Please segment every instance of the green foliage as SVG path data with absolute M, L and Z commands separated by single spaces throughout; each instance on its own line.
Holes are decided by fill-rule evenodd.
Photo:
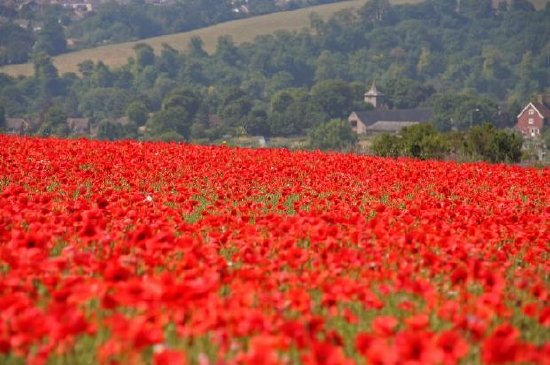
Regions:
M 404 128 L 401 133 L 401 143 L 402 153 L 406 156 L 423 159 L 442 159 L 448 151 L 447 143 L 441 134 L 437 132 L 436 128 L 430 124 L 420 124 Z
M 270 136 L 270 126 L 268 120 L 268 115 L 265 109 L 259 108 L 254 108 L 245 118 L 243 124 L 245 130 L 248 135 L 257 136 Z
M 374 139 L 372 149 L 375 154 L 380 156 L 389 157 L 405 156 L 422 159 L 441 159 L 448 153 L 449 149 L 447 142 L 441 134 L 437 131 L 433 125 L 429 124 L 419 124 L 413 126 L 407 127 L 402 130 L 400 136 L 384 134 L 378 136 Z
M 347 121 L 340 119 L 333 119 L 318 126 L 310 133 L 309 140 L 309 146 L 312 148 L 324 150 L 337 150 L 341 151 L 353 149 L 357 142 L 357 135 L 351 128 Z
M 340 80 L 325 80 L 314 85 L 311 91 L 312 97 L 317 103 L 321 105 L 326 114 L 331 118 L 343 118 L 348 116 L 352 108 L 354 97 L 352 90 L 349 84 Z
M 370 23 L 375 24 L 381 23 L 387 19 L 391 9 L 390 0 L 370 0 L 360 9 L 360 14 L 364 20 Z
M 190 127 L 190 137 L 191 139 L 196 141 L 197 140 L 208 139 L 209 136 L 207 131 L 208 127 L 206 124 L 199 121 L 195 121 Z
M 111 87 L 113 88 L 92 88 L 81 96 L 79 106 L 79 110 L 84 116 L 99 119 L 104 119 L 115 118 L 123 116 L 125 113 L 130 96 L 128 92 L 119 88 Z
M 204 44 L 203 40 L 199 37 L 198 36 L 194 36 L 190 38 L 189 47 L 189 53 L 191 57 L 196 57 L 200 58 L 207 57 L 208 55 L 206 51 L 204 49 Z
M 148 118 L 148 111 L 144 104 L 138 101 L 135 101 L 127 105 L 126 111 L 126 115 L 129 120 L 140 126 L 144 125 Z
M 187 31 L 234 19 L 288 9 L 288 4 L 283 3 L 279 5 L 270 0 L 255 0 L 248 3 L 249 14 L 233 12 L 231 1 L 202 0 L 200 1 L 178 1 L 174 4 L 168 4 L 157 6 L 140 1 L 135 1 L 120 3 L 114 2 L 107 2 L 82 20 L 73 21 L 67 29 L 69 37 L 81 39 L 83 45 L 87 47 L 100 44 L 120 42 L 157 36 L 163 34 Z M 300 7 L 309 6 L 320 3 L 334 2 L 335 0 L 310 0 L 306 1 L 293 1 L 294 7 Z
M 384 134 L 378 136 L 373 140 L 372 150 L 374 154 L 386 157 L 392 157 L 405 156 L 423 159 L 440 159 L 448 157 L 453 157 L 466 160 L 480 160 L 494 163 L 503 162 L 509 163 L 520 162 L 521 156 L 522 138 L 515 133 L 497 129 L 493 125 L 486 123 L 475 127 L 466 132 L 460 132 L 442 133 L 437 131 L 434 126 L 427 124 L 421 124 L 403 129 L 400 136 Z
M 99 139 L 106 140 L 116 140 L 122 138 L 123 134 L 123 129 L 121 124 L 113 122 L 109 120 L 102 120 L 98 125 L 98 129 L 97 136 Z
M 5 124 L 6 122 L 5 113 L 5 109 L 1 104 L 0 107 L 0 130 L 4 130 L 6 126 Z
M 461 8 L 460 11 L 467 16 L 474 18 L 487 18 L 493 15 L 492 0 L 461 0 L 460 4 Z
M 58 106 L 51 106 L 45 114 L 44 121 L 38 131 L 38 134 L 42 136 L 51 136 L 64 137 L 69 134 L 69 127 L 67 124 L 67 116 L 63 110 Z
M 43 28 L 39 31 L 37 35 L 37 39 L 36 43 L 34 47 L 35 51 L 39 52 L 43 52 L 51 56 L 60 54 L 66 52 L 67 48 L 67 42 L 65 37 L 64 30 L 60 23 L 55 19 L 51 19 L 46 22 Z
M 289 88 L 281 90 L 271 97 L 271 112 L 269 118 L 270 129 L 273 135 L 281 135 L 286 136 L 302 134 L 306 131 L 330 119 L 321 104 L 316 98 L 304 89 Z
M 4 24 L 0 24 L 0 65 L 23 63 L 28 61 L 35 39 L 34 34 L 29 30 L 21 27 L 15 24 L 8 23 Z
M 166 74 L 172 78 L 176 76 L 178 70 L 181 66 L 182 62 L 182 59 L 179 52 L 175 49 L 167 44 L 163 43 L 160 57 L 158 57 L 156 61 L 158 70 Z
M 155 61 L 155 56 L 154 51 L 152 47 L 145 43 L 139 43 L 134 46 L 134 50 L 136 58 L 137 65 L 141 68 L 145 68 L 147 66 L 153 65 Z
M 228 126 L 234 127 L 241 126 L 242 120 L 251 110 L 253 105 L 250 99 L 242 89 L 238 87 L 230 87 L 224 89 L 220 94 L 221 103 L 218 109 L 220 116 Z
M 162 106 L 163 109 L 168 109 L 176 107 L 180 107 L 186 110 L 187 114 L 192 117 L 196 114 L 200 106 L 201 100 L 201 96 L 194 90 L 190 88 L 183 88 L 174 91 L 169 94 L 163 101 Z
M 99 61 L 95 66 L 90 76 L 90 80 L 93 85 L 98 88 L 103 88 L 112 87 L 114 83 L 115 79 L 113 73 L 109 69 L 103 62 Z
M 542 136 L 542 140 L 547 149 L 550 149 L 550 127 L 546 127 L 543 129 Z
M 466 152 L 471 155 L 475 159 L 481 159 L 485 161 L 496 163 L 497 162 L 506 162 L 511 163 L 520 161 L 521 157 L 522 137 L 515 133 L 502 130 L 497 130 L 492 124 L 487 123 L 471 128 L 466 135 Z
M 34 72 L 35 80 L 37 83 L 38 94 L 35 96 L 42 102 L 44 102 L 52 99 L 52 97 L 62 95 L 65 91 L 64 86 L 58 75 L 58 71 L 53 64 L 51 59 L 46 53 L 35 53 L 33 56 Z
M 123 124 L 119 121 L 104 119 L 98 125 L 98 138 L 105 140 L 132 139 L 138 138 L 137 137 L 138 128 L 137 124 L 131 121 L 127 124 Z
M 40 115 L 48 104 L 62 105 L 67 114 L 89 117 L 97 121 L 110 120 L 126 115 L 138 125 L 144 125 L 148 116 L 179 107 L 184 111 L 176 118 L 185 126 L 195 125 L 193 134 L 210 136 L 241 133 L 283 136 L 303 135 L 332 118 L 346 118 L 350 111 L 368 109 L 361 98 L 370 80 L 377 79 L 392 107 L 403 108 L 432 105 L 435 110 L 434 122 L 441 131 L 462 130 L 489 121 L 499 127 L 512 126 L 516 113 L 533 94 L 550 87 L 550 48 L 546 39 L 550 36 L 549 7 L 541 11 L 531 11 L 518 2 L 487 17 L 483 5 L 464 1 L 459 13 L 453 0 L 430 0 L 415 5 L 391 6 L 385 1 L 369 1 L 363 9 L 343 11 L 327 21 L 312 17 L 315 32 L 302 31 L 293 33 L 284 31 L 258 37 L 255 41 L 238 45 L 227 36 L 220 39 L 213 55 L 206 54 L 201 38 L 192 38 L 189 52 L 181 52 L 165 44 L 156 56 L 151 46 L 141 43 L 136 46 L 135 56 L 120 68 L 111 69 L 101 62 L 82 62 L 78 68 L 82 75 L 70 74 L 60 76 L 47 54 L 36 53 L 33 58 L 35 72 L 32 77 L 0 80 L 0 101 L 10 116 Z M 125 8 L 111 3 L 86 19 L 67 25 L 71 37 L 80 32 L 80 38 L 106 39 L 107 34 L 92 33 L 113 31 L 109 28 L 116 22 L 121 29 L 120 37 L 145 32 L 144 24 L 163 28 L 166 20 L 175 28 L 222 18 L 214 15 L 221 5 L 213 1 L 203 2 L 178 2 L 178 8 L 150 6 L 139 1 Z M 222 125 L 208 125 L 211 115 L 221 117 Z M 179 12 L 188 6 L 200 7 L 193 13 Z M 163 19 L 160 15 L 182 15 L 181 19 Z M 137 14 L 135 30 L 129 17 Z M 188 138 L 190 131 L 185 128 L 179 135 Z M 203 12 L 203 6 L 211 6 L 212 14 Z M 128 105 L 136 100 L 143 105 Z
M 494 101 L 486 97 L 469 93 L 463 93 L 459 94 L 441 94 L 437 96 L 434 101 L 434 123 L 439 129 L 444 131 L 455 130 L 463 130 L 487 121 L 492 121 L 499 120 L 498 112 L 499 114 L 498 106 Z
M 533 4 L 531 3 L 527 0 L 512 0 L 511 5 L 511 9 L 517 11 L 534 11 L 536 10 Z
M 184 137 L 178 133 L 174 131 L 167 131 L 154 136 L 154 140 L 162 141 L 167 142 L 181 142 L 186 141 Z
M 396 135 L 392 135 L 385 133 L 379 135 L 374 138 L 371 148 L 372 151 L 375 155 L 383 157 L 396 157 L 400 156 L 401 152 L 401 143 L 400 138 Z
M 214 56 L 221 61 L 227 65 L 235 66 L 240 59 L 239 51 L 232 39 L 231 36 L 220 36 L 218 40 Z
M 419 104 L 426 100 L 436 91 L 431 87 L 419 81 L 401 77 L 386 79 L 381 85 L 390 107 L 400 109 L 415 108 L 419 106 Z
M 187 111 L 181 107 L 173 107 L 171 108 L 162 110 L 158 112 L 148 121 L 146 125 L 148 133 L 152 138 L 164 140 L 165 136 L 173 136 L 178 135 L 178 139 L 182 138 L 186 140 L 189 136 L 189 132 L 192 122 Z

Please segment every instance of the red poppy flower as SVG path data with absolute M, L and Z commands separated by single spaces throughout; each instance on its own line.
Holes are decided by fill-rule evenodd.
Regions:
M 517 360 L 521 346 L 518 341 L 519 331 L 509 324 L 503 324 L 496 328 L 492 334 L 483 342 L 482 357 L 484 362 L 488 364 L 502 364 L 514 362 Z
M 181 352 L 172 350 L 163 350 L 158 352 L 153 355 L 153 365 L 186 365 L 187 361 L 186 357 Z

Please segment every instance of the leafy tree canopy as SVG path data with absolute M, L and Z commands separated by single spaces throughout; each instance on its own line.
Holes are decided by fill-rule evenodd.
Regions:
M 347 121 L 340 119 L 334 119 L 321 124 L 312 131 L 309 137 L 309 144 L 311 148 L 317 148 L 323 150 L 348 150 L 353 148 L 357 142 L 357 135 L 351 128 Z

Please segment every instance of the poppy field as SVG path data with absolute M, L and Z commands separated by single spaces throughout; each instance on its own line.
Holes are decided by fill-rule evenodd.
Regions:
M 0 364 L 311 364 L 443 365 L 458 364 L 550 364 L 549 250 L 550 246 L 550 170 L 514 166 L 376 158 L 358 155 L 269 149 L 258 150 L 168 143 L 114 142 L 25 138 L 0 135 Z

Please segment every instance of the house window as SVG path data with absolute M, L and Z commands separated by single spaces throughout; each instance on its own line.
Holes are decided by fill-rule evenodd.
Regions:
M 352 120 L 351 122 L 351 126 L 352 128 L 356 128 L 357 126 L 357 122 L 356 120 Z
M 534 119 L 533 118 L 529 118 L 528 120 L 528 124 L 534 124 Z
M 534 110 L 532 109 L 529 110 L 529 115 L 534 115 Z

